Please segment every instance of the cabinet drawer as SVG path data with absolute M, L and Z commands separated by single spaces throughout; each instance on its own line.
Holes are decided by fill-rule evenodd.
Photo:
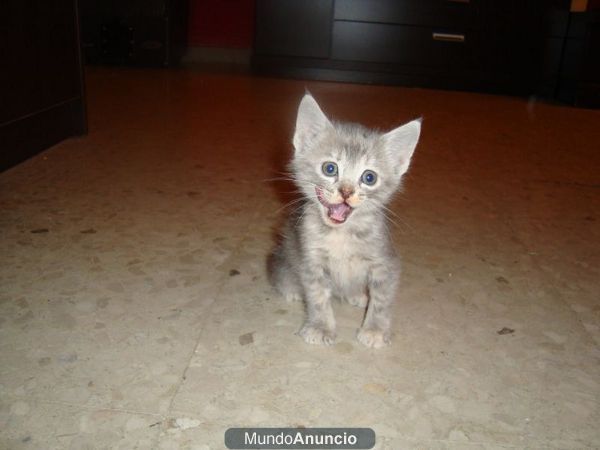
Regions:
M 333 8 L 333 0 L 258 0 L 256 6 L 256 16 L 255 53 L 262 55 L 325 58 L 329 57 L 329 50 L 331 35 L 331 19 Z
M 476 17 L 478 9 L 478 0 L 349 0 L 336 0 L 335 5 L 334 16 L 335 20 L 370 22 L 411 25 L 468 28 L 476 28 Z
M 332 58 L 338 60 L 371 62 L 440 67 L 469 68 L 473 67 L 475 56 L 475 32 L 446 32 L 432 28 L 355 22 L 335 21 L 333 31 Z

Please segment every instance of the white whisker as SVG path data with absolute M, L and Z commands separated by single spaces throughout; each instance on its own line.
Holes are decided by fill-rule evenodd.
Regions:
M 275 211 L 275 215 L 276 214 L 285 209 L 300 202 L 304 202 L 306 198 L 302 197 L 293 200 L 285 204 L 277 210 Z

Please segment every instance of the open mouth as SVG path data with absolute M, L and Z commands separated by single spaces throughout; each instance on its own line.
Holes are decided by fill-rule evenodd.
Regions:
M 327 217 L 335 224 L 341 224 L 345 222 L 352 212 L 353 208 L 344 201 L 340 203 L 336 204 L 329 203 L 324 197 L 322 188 L 317 187 L 315 190 L 319 201 L 325 208 L 327 213 Z

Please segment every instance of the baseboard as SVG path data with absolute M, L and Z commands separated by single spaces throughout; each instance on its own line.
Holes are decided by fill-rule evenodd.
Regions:
M 75 97 L 53 106 L 0 125 L 0 172 L 23 161 L 57 143 L 71 136 L 84 134 L 86 132 L 84 114 L 84 105 L 81 97 Z
M 205 47 L 188 47 L 180 63 L 185 66 L 189 66 L 205 64 L 228 64 L 249 67 L 252 54 L 252 49 L 225 48 Z

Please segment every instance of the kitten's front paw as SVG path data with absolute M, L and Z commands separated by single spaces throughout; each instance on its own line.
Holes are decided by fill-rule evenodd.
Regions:
M 357 338 L 359 342 L 368 347 L 373 348 L 381 348 L 385 346 L 390 345 L 391 341 L 389 332 L 385 332 L 381 330 L 373 329 L 365 329 L 361 328 L 357 334 Z
M 336 336 L 335 332 L 326 328 L 318 326 L 311 324 L 304 324 L 304 325 L 298 334 L 303 338 L 306 343 L 312 344 L 331 345 L 335 342 Z

